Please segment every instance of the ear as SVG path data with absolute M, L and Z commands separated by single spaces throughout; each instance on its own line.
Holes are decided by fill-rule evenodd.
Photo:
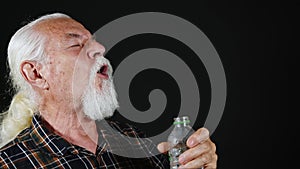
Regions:
M 39 88 L 43 90 L 48 90 L 49 88 L 49 86 L 46 80 L 40 73 L 41 65 L 36 62 L 37 61 L 23 61 L 20 66 L 20 70 L 22 75 L 26 81 L 30 83 L 31 85 Z

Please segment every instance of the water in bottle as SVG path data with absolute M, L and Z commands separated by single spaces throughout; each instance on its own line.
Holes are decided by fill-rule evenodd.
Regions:
M 178 158 L 179 160 L 179 155 L 181 154 L 189 148 L 186 145 L 187 138 L 193 133 L 193 130 L 191 126 L 190 125 L 190 121 L 188 117 L 186 116 L 182 116 L 184 117 L 178 117 L 174 118 L 174 124 L 173 122 L 174 127 L 168 138 L 169 146 L 170 144 L 170 149 L 168 153 L 169 154 L 170 164 L 170 168 L 173 169 L 177 169 L 180 165 Z

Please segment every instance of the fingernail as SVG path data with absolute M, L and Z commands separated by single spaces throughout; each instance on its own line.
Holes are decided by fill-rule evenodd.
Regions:
M 159 145 L 158 143 L 157 148 L 159 151 L 163 151 L 163 147 L 160 143 Z
M 193 138 L 189 140 L 188 143 L 189 146 L 193 147 L 195 144 L 196 143 L 194 139 Z
M 208 137 L 209 139 L 209 131 L 207 130 L 203 130 L 200 137 L 201 142 L 207 139 Z

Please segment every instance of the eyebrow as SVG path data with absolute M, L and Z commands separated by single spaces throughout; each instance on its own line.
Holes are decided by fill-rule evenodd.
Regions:
M 75 33 L 67 33 L 66 36 L 66 38 L 70 39 L 71 38 L 82 39 L 82 35 Z M 95 40 L 96 40 L 96 36 L 93 34 L 90 39 Z
M 66 36 L 68 38 L 81 38 L 82 36 L 78 34 L 74 33 L 67 33 Z

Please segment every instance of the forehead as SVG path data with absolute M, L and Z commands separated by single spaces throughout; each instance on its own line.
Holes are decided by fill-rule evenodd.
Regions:
M 41 33 L 47 38 L 46 45 L 46 51 L 59 50 L 64 47 L 71 41 L 75 39 L 79 39 L 83 40 L 84 39 L 88 39 L 92 37 L 91 33 L 81 24 L 73 19 L 69 18 L 54 18 L 56 19 L 51 19 L 43 21 L 38 24 L 37 23 L 36 29 Z
M 85 36 L 90 37 L 91 35 L 89 31 L 81 24 L 73 19 L 69 18 L 54 18 L 56 19 L 51 19 L 43 21 L 38 24 L 37 25 L 36 29 L 40 32 L 46 35 L 47 38 L 48 36 L 50 41 L 55 39 L 57 41 L 61 41 L 66 39 L 70 37 L 67 35 L 74 34 L 75 34 L 79 36 Z
M 53 19 L 50 19 L 42 21 L 36 25 L 36 27 L 37 31 L 44 35 L 46 38 L 45 47 L 45 51 L 49 57 L 54 56 L 58 54 L 57 52 L 66 52 L 65 49 L 73 43 L 79 40 L 81 41 L 86 40 L 92 37 L 92 36 L 88 30 L 81 24 L 75 20 L 70 18 L 57 18 Z

